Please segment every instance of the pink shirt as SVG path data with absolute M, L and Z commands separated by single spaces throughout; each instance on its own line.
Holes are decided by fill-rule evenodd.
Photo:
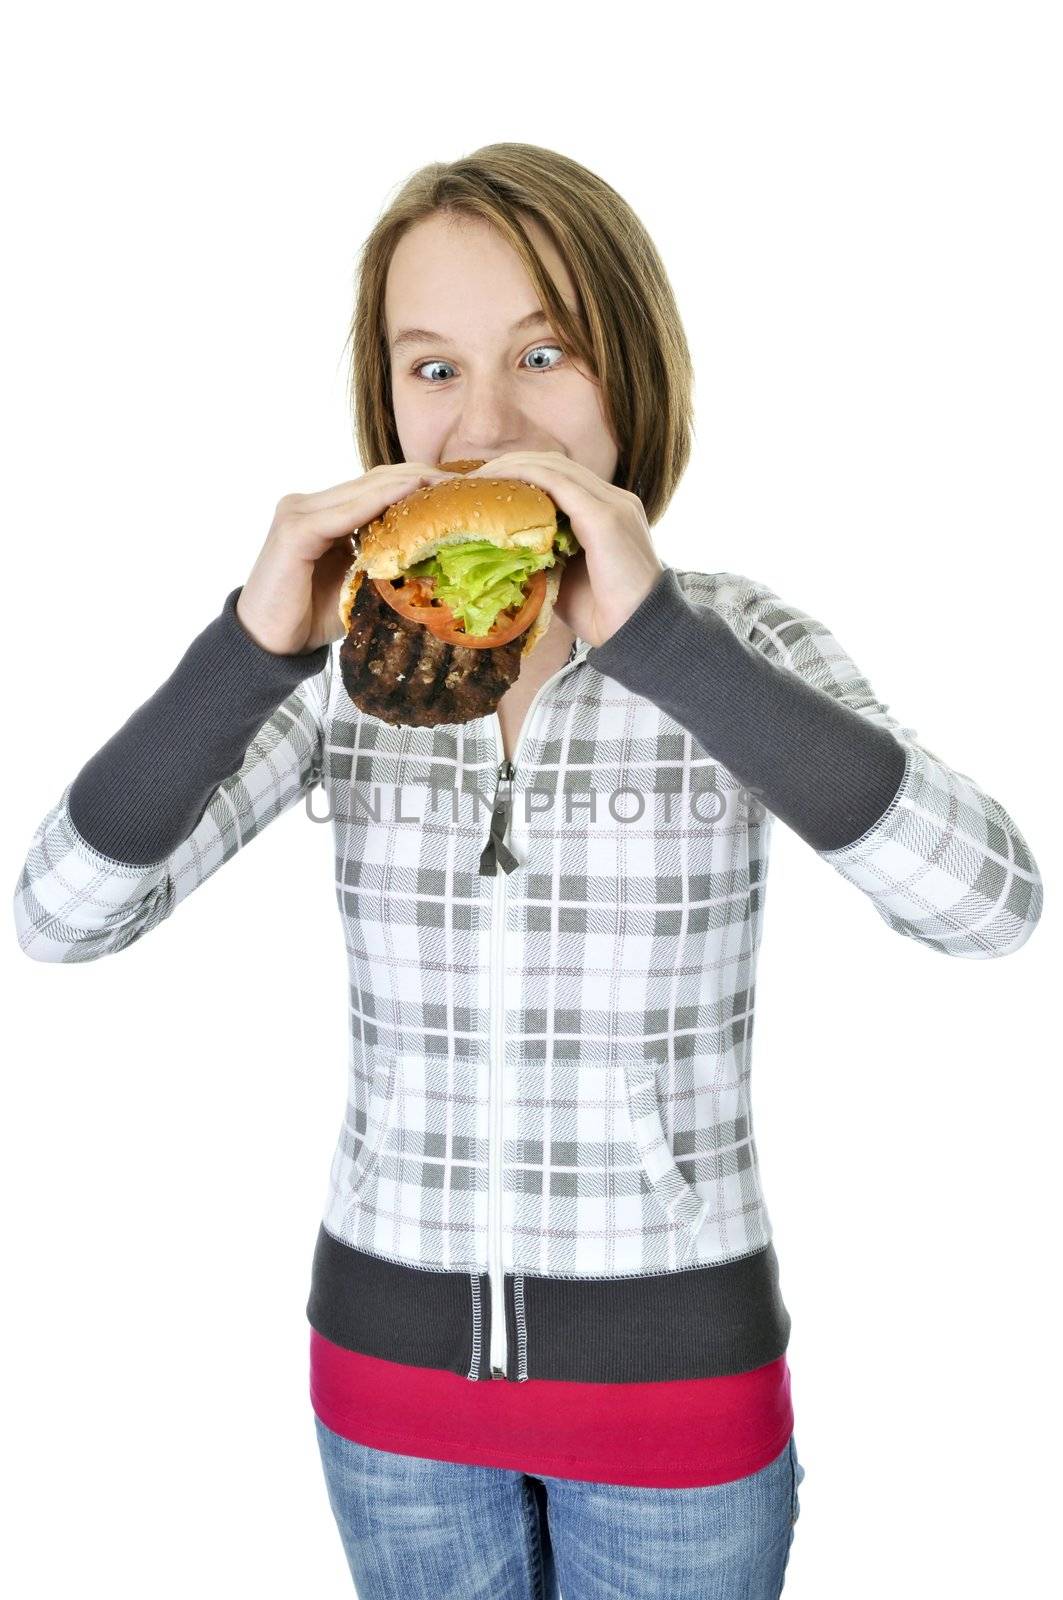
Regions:
M 363 1445 L 419 1457 L 606 1483 L 653 1487 L 694 1487 L 728 1482 L 757 1471 L 776 1458 L 794 1429 L 790 1376 L 785 1354 L 765 1365 L 737 1375 L 686 1380 L 625 1383 L 586 1383 L 546 1380 L 474 1382 L 454 1372 L 402 1364 L 340 1348 L 311 1328 L 310 1396 L 315 1413 L 330 1430 Z

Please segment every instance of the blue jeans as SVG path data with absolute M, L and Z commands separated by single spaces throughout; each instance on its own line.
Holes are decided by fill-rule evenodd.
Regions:
M 619 1486 L 426 1459 L 363 1446 L 333 1432 L 313 1414 L 329 1497 L 359 1600 L 615 1600 L 616 1595 L 635 1600 L 776 1600 L 781 1593 L 799 1508 L 798 1487 L 804 1476 L 792 1435 L 774 1462 L 745 1477 L 718 1485 L 689 1488 Z

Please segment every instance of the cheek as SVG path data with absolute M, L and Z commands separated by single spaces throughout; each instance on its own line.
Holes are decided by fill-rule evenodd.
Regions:
M 614 445 L 603 411 L 601 392 L 597 386 L 583 378 L 570 384 L 559 385 L 552 397 L 546 397 L 541 415 L 549 418 L 551 429 L 568 440 L 592 447 L 597 444 Z
M 583 431 L 597 419 L 598 409 L 594 388 L 574 373 L 568 372 L 562 377 L 559 373 L 551 382 L 544 379 L 525 393 L 525 404 L 527 409 L 539 417 L 549 416 L 559 425 L 563 424 L 576 431 Z
M 395 423 L 404 459 L 408 461 L 433 460 L 432 450 L 446 426 L 439 408 L 420 402 L 417 393 L 410 394 L 409 386 L 401 383 L 392 389 L 392 404 Z

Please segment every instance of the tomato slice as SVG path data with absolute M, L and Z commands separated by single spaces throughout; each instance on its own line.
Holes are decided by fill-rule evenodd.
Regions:
M 463 625 L 446 604 L 434 597 L 435 582 L 432 578 L 407 577 L 400 588 L 391 580 L 378 578 L 372 580 L 379 594 L 396 611 L 414 621 L 419 622 L 443 642 L 473 648 L 493 648 L 506 643 L 532 625 L 546 597 L 547 569 L 539 569 L 529 577 L 526 597 L 515 612 L 505 610 L 499 613 L 488 634 L 475 636 L 465 633 Z
M 400 586 L 390 580 L 378 578 L 372 580 L 379 594 L 393 609 L 412 620 L 427 626 L 436 619 L 452 624 L 454 620 L 450 609 L 435 598 L 435 579 L 407 575 Z

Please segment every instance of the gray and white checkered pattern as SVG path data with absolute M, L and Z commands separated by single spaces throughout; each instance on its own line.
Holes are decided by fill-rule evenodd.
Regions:
M 333 651 L 324 672 L 300 684 L 254 738 L 241 769 L 220 786 L 192 835 L 164 861 L 142 868 L 113 863 L 90 848 L 73 829 L 63 794 L 38 827 L 16 890 L 15 913 L 21 945 L 35 959 L 88 961 L 124 948 L 150 931 L 259 831 L 322 780 L 333 817 L 337 901 L 349 959 L 349 1098 L 326 1193 L 323 1224 L 338 1241 L 415 1267 L 477 1273 L 487 1260 L 490 1063 L 500 1049 L 503 1072 L 503 1257 L 507 1273 L 619 1278 L 732 1260 L 762 1249 L 773 1233 L 761 1187 L 749 1102 L 754 1001 L 772 818 L 689 734 L 654 705 L 587 666 L 582 639 L 568 665 L 541 692 L 520 733 L 509 844 L 520 865 L 490 878 L 478 872 L 503 750 L 496 716 L 440 728 L 393 727 L 357 712 L 343 690 Z M 1002 805 L 901 728 L 832 633 L 763 585 L 736 574 L 677 573 L 688 599 L 715 608 L 760 652 L 894 733 L 909 756 L 901 788 L 885 814 L 860 840 L 821 857 L 866 896 L 888 927 L 945 955 L 987 959 L 1019 948 L 1037 923 L 1043 901 L 1040 874 L 1024 839 Z

